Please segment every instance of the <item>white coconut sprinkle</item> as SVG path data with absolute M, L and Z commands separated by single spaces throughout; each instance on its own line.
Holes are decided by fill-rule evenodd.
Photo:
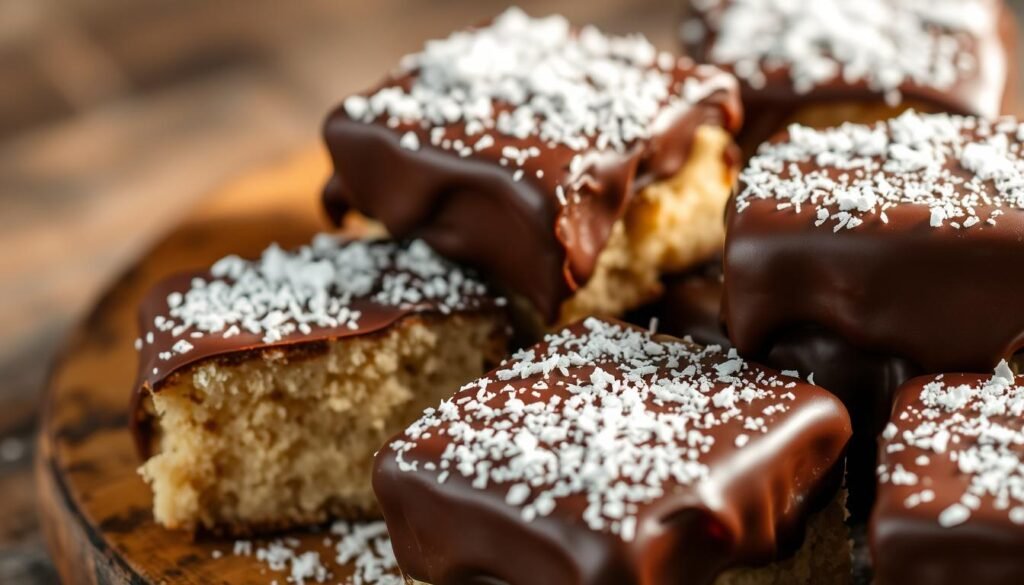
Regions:
M 422 51 L 404 58 L 399 83 L 387 84 L 368 96 L 356 95 L 345 99 L 344 110 L 351 119 L 406 129 L 400 145 L 415 150 L 421 141 L 410 138 L 422 131 L 433 146 L 467 156 L 481 151 L 501 148 L 499 161 L 502 166 L 521 167 L 540 154 L 538 144 L 547 148 L 566 147 L 574 151 L 609 150 L 625 154 L 636 141 L 647 139 L 663 124 L 665 116 L 676 114 L 722 89 L 735 90 L 735 80 L 714 67 L 695 67 L 692 62 L 659 51 L 642 36 L 609 36 L 590 26 L 575 30 L 563 16 L 532 18 L 516 7 L 497 16 L 490 25 L 454 33 L 445 39 L 428 42 Z M 584 165 L 575 165 L 566 186 L 579 179 Z M 677 75 L 683 66 L 692 70 L 681 84 Z M 523 178 L 522 171 L 513 169 L 517 181 Z
M 253 541 L 241 540 L 235 542 L 233 552 L 234 556 L 253 556 L 270 570 L 276 573 L 286 573 L 286 582 L 301 585 L 312 583 L 338 583 L 342 585 L 404 585 L 384 522 L 379 521 L 361 523 L 340 521 L 332 525 L 329 536 L 324 539 L 325 548 L 333 546 L 335 557 L 333 561 L 322 559 L 318 550 L 302 550 L 302 541 L 291 537 L 276 539 L 254 547 Z M 335 571 L 341 567 L 351 568 L 352 574 L 342 580 L 335 578 Z M 224 555 L 219 551 L 214 551 L 212 557 L 217 560 Z
M 193 278 L 188 289 L 169 296 L 165 312 L 154 317 L 151 330 L 145 334 L 146 343 L 153 344 L 154 332 L 169 332 L 176 339 L 168 342 L 171 349 L 157 354 L 163 361 L 191 352 L 204 336 L 212 335 L 229 338 L 244 332 L 259 335 L 264 343 L 274 343 L 294 334 L 309 334 L 316 328 L 358 328 L 362 315 L 353 303 L 364 301 L 405 310 L 438 310 L 443 313 L 480 307 L 488 291 L 484 284 L 436 254 L 422 241 L 413 241 L 406 245 L 384 241 L 344 241 L 322 233 L 311 244 L 289 252 L 271 244 L 255 262 L 230 255 L 215 263 L 210 271 L 210 278 Z
M 927 206 L 933 229 L 948 225 L 966 230 L 996 225 L 996 219 L 1009 209 L 1024 210 L 1024 161 L 1021 157 L 1021 144 L 1016 137 L 1023 127 L 1011 117 L 993 121 L 943 114 L 924 115 L 909 111 L 898 117 L 872 126 L 845 124 L 837 128 L 818 130 L 796 125 L 790 126 L 787 141 L 764 144 L 741 174 L 741 189 L 735 201 L 740 213 L 757 200 L 774 199 L 778 213 L 814 213 L 816 226 L 826 225 L 835 231 L 858 228 L 868 217 L 880 215 L 887 224 L 891 216 L 884 216 L 886 210 L 905 205 Z
M 794 91 L 803 94 L 836 80 L 852 85 L 862 83 L 870 90 L 882 94 L 890 105 L 898 105 L 902 100 L 901 89 L 910 84 L 947 91 L 961 80 L 975 74 L 978 67 L 974 49 L 983 34 L 995 34 L 994 19 L 998 13 L 987 0 L 815 0 L 811 2 L 795 2 L 791 0 L 711 0 L 694 3 L 695 15 L 684 27 L 684 40 L 693 45 L 709 38 L 714 39 L 706 52 L 709 62 L 731 65 L 737 75 L 755 89 L 765 87 L 767 73 L 786 69 Z
M 416 133 L 410 131 L 405 133 L 400 140 L 400 146 L 406 149 L 415 151 L 419 149 L 420 145 L 419 138 Z
M 436 473 L 438 468 L 457 474 L 475 488 L 496 490 L 506 505 L 517 508 L 526 522 L 553 513 L 562 499 L 583 495 L 588 503 L 581 519 L 591 530 L 613 533 L 626 541 L 634 539 L 640 507 L 659 498 L 675 485 L 694 485 L 708 478 L 710 470 L 705 458 L 712 449 L 742 449 L 756 440 L 743 429 L 766 433 L 777 416 L 789 410 L 796 395 L 780 390 L 792 382 L 750 367 L 731 350 L 727 354 L 718 346 L 703 348 L 684 342 L 658 340 L 647 331 L 590 318 L 577 327 L 547 336 L 543 345 L 517 352 L 491 376 L 465 386 L 452 399 L 430 409 L 391 444 L 400 471 Z M 421 455 L 419 442 L 444 437 L 442 454 Z M 735 435 L 734 444 L 715 446 L 715 437 Z
M 404 581 L 400 575 L 388 533 L 384 522 L 359 523 L 338 521 L 331 528 L 331 533 L 338 538 L 334 548 L 336 553 L 335 562 L 341 565 L 353 564 L 355 571 L 345 585 L 404 585 Z
M 966 479 L 964 492 L 953 494 L 936 519 L 942 527 L 951 527 L 969 522 L 974 512 L 986 501 L 997 511 L 1005 511 L 1010 522 L 1024 523 L 1024 385 L 1016 379 L 1004 360 L 997 368 L 992 378 L 980 383 L 950 385 L 941 375 L 925 384 L 919 394 L 919 404 L 913 404 L 898 414 L 902 431 L 887 429 L 883 436 L 884 441 L 898 440 L 913 452 L 899 459 L 904 463 L 883 463 L 879 469 L 880 482 L 898 485 L 922 484 L 941 486 L 956 479 L 936 472 L 936 466 L 942 469 L 951 464 L 959 475 Z M 907 498 L 905 505 L 909 508 L 935 500 L 936 492 L 930 489 Z M 916 477 L 913 483 L 901 482 L 909 473 Z

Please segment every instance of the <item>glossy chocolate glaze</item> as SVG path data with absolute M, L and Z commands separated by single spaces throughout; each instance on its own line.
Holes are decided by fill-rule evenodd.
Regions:
M 1024 525 L 1013 523 L 1008 517 L 1008 509 L 997 509 L 991 497 L 983 496 L 968 520 L 956 526 L 942 526 L 938 520 L 942 512 L 957 501 L 966 490 L 970 480 L 947 455 L 941 455 L 909 445 L 900 451 L 885 449 L 892 443 L 904 444 L 902 435 L 922 422 L 915 417 L 903 417 L 903 413 L 924 407 L 920 397 L 924 385 L 934 380 L 934 375 L 915 378 L 899 389 L 891 421 L 894 425 L 892 437 L 881 441 L 882 451 L 881 460 L 890 470 L 897 465 L 917 474 L 919 481 L 914 485 L 883 483 L 879 487 L 877 504 L 873 512 L 869 535 L 877 585 L 911 584 L 922 585 L 1016 585 L 1024 580 Z M 992 375 L 964 374 L 947 374 L 942 377 L 948 385 L 982 385 Z M 991 416 L 992 421 L 1020 431 L 1022 424 L 1015 416 Z M 934 499 L 908 507 L 907 500 L 927 488 L 934 493 Z M 950 443 L 949 452 L 962 449 L 974 441 L 970 436 L 962 436 L 960 443 Z M 951 414 L 937 409 L 935 421 L 947 420 Z M 914 462 L 923 455 L 930 459 L 924 468 Z M 1024 377 L 1017 377 L 1017 384 L 1024 384 Z M 1020 454 L 1022 445 L 1014 447 Z
M 1006 310 L 1017 305 L 1024 286 L 1024 272 L 1010 268 L 1024 264 L 1024 211 L 1006 207 L 996 224 L 961 230 L 949 224 L 931 228 L 929 207 L 904 203 L 886 210 L 887 223 L 876 214 L 863 216 L 863 225 L 836 233 L 828 226 L 816 226 L 814 209 L 800 214 L 776 209 L 776 199 L 754 199 L 742 213 L 730 206 L 727 221 L 724 312 L 730 337 L 742 355 L 766 356 L 783 333 L 806 325 L 819 328 L 868 353 L 904 359 L 920 372 L 965 371 L 989 372 L 1001 359 L 1009 359 L 1024 346 L 1024 313 Z M 969 177 L 969 173 L 952 160 L 946 167 L 955 174 Z M 978 215 L 985 219 L 994 207 L 978 204 Z
M 624 319 L 641 327 L 648 327 L 653 319 L 657 319 L 657 332 L 679 337 L 690 336 L 695 342 L 704 345 L 719 345 L 726 348 L 731 346 L 721 320 L 721 301 L 723 282 L 721 258 L 716 259 L 684 273 L 669 275 L 663 279 L 664 292 L 658 300 L 627 315 Z
M 735 439 L 743 432 L 741 418 L 713 429 L 714 445 L 700 460 L 708 462 L 710 476 L 694 484 L 668 483 L 663 495 L 637 509 L 637 532 L 633 540 L 590 528 L 580 519 L 587 504 L 585 493 L 559 499 L 551 514 L 524 521 L 519 510 L 504 503 L 508 486 L 492 480 L 486 488 L 472 487 L 468 479 L 454 472 L 440 484 L 435 474 L 425 470 L 425 462 L 439 462 L 449 440 L 439 432 L 433 432 L 402 458 L 421 462 L 415 472 L 402 468 L 392 442 L 377 454 L 373 485 L 386 518 L 400 567 L 410 577 L 434 585 L 642 585 L 708 584 L 726 567 L 763 564 L 788 555 L 799 546 L 805 518 L 834 496 L 841 478 L 843 450 L 851 431 L 847 413 L 834 397 L 817 387 L 784 378 L 795 383 L 786 389 L 796 395 L 785 412 L 768 415 L 768 433 L 752 432 L 749 443 L 738 447 Z M 548 389 L 539 391 L 538 401 L 571 396 L 560 383 L 589 376 L 595 366 L 570 367 L 566 376 L 555 370 L 545 379 Z M 532 389 L 541 374 L 507 380 L 514 389 Z M 477 394 L 477 386 L 469 385 L 453 397 L 454 403 Z M 751 378 L 772 372 L 753 365 L 743 376 Z M 655 369 L 660 376 L 681 376 L 663 363 Z M 706 357 L 708 366 L 726 361 L 725 352 Z M 748 408 L 759 414 L 765 405 L 755 400 Z M 713 395 L 728 384 L 716 383 L 706 394 Z M 581 323 L 571 327 L 575 335 L 583 331 Z M 660 342 L 675 343 L 670 337 L 656 336 Z M 533 348 L 544 356 L 545 343 Z M 531 403 L 529 392 L 522 399 Z
M 828 390 L 838 397 L 848 409 L 853 425 L 854 433 L 848 448 L 847 468 L 848 510 L 857 520 L 866 519 L 874 500 L 875 484 L 874 473 L 877 461 L 877 449 L 876 438 L 888 421 L 895 389 L 912 377 L 921 373 L 912 364 L 900 358 L 874 354 L 854 347 L 835 335 L 816 327 L 802 327 L 781 333 L 763 360 L 767 365 L 782 370 L 794 370 L 805 376 L 813 373 L 814 383 Z
M 242 329 L 236 334 L 228 337 L 218 334 L 208 334 L 192 338 L 190 329 L 176 335 L 170 330 L 163 330 L 153 326 L 155 317 L 168 314 L 168 295 L 189 291 L 193 279 L 199 278 L 209 282 L 215 279 L 208 269 L 172 275 L 160 281 L 149 290 L 140 304 L 138 318 L 140 337 L 137 377 L 132 395 L 132 430 L 140 455 L 145 459 L 151 455 L 153 433 L 152 416 L 144 406 L 144 399 L 152 393 L 157 393 L 174 377 L 188 374 L 192 367 L 210 360 L 216 360 L 226 365 L 252 359 L 271 351 L 287 351 L 292 358 L 299 359 L 325 352 L 328 343 L 342 339 L 371 335 L 385 331 L 407 318 L 437 318 L 452 312 L 442 302 L 428 299 L 413 305 L 401 306 L 378 302 L 371 298 L 380 288 L 379 284 L 363 298 L 354 298 L 348 306 L 361 313 L 357 325 L 315 326 L 308 332 L 295 331 L 275 341 L 265 341 L 263 334 Z M 504 302 L 493 296 L 481 294 L 464 297 L 461 312 L 503 314 Z M 186 354 L 172 351 L 173 345 L 184 338 L 193 346 Z M 147 333 L 152 333 L 152 341 L 146 341 Z M 402 272 L 395 267 L 393 274 Z
M 324 137 L 334 163 L 334 173 L 325 187 L 323 201 L 330 216 L 337 222 L 351 209 L 381 221 L 393 236 L 422 238 L 443 255 L 482 271 L 506 288 L 527 298 L 550 322 L 556 320 L 561 303 L 590 278 L 615 222 L 623 216 L 635 193 L 647 185 L 676 174 L 686 162 L 695 131 L 701 125 L 719 125 L 736 132 L 741 122 L 741 107 L 733 78 L 717 70 L 680 61 L 671 72 L 676 93 L 681 91 L 685 80 L 700 80 L 715 89 L 690 106 L 664 109 L 648 139 L 634 141 L 624 153 L 594 147 L 581 151 L 532 136 L 520 139 L 493 131 L 494 144 L 465 157 L 430 144 L 431 128 L 419 123 L 400 123 L 391 128 L 383 118 L 369 124 L 350 118 L 343 104 L 332 112 L 325 123 Z M 537 148 L 541 153 L 515 168 L 499 164 L 505 147 Z M 365 96 L 387 87 L 410 87 L 416 80 L 416 71 L 389 78 Z M 468 140 L 464 122 L 444 125 L 445 139 Z M 420 149 L 403 149 L 399 142 L 409 131 L 418 135 Z M 570 172 L 570 162 L 582 156 L 582 175 Z M 567 203 L 563 206 L 556 191 L 564 186 Z M 508 104 L 494 103 L 495 111 L 510 110 Z M 513 179 L 515 170 L 522 170 L 522 180 Z
M 749 157 L 757 146 L 797 119 L 808 125 L 815 123 L 799 117 L 810 106 L 873 106 L 878 116 L 861 113 L 865 117 L 855 121 L 862 123 L 893 117 L 909 106 L 921 111 L 944 112 L 993 118 L 1012 111 L 1015 104 L 1017 68 L 1014 64 L 1017 29 L 1013 12 L 1000 0 L 986 2 L 985 29 L 970 36 L 963 49 L 978 66 L 958 79 L 950 88 L 937 88 L 907 80 L 899 85 L 900 101 L 888 103 L 884 92 L 870 88 L 865 81 L 849 82 L 838 75 L 830 80 L 813 85 L 807 92 L 796 92 L 789 66 L 767 66 L 762 62 L 759 66 L 765 82 L 755 87 L 743 77 L 739 78 L 746 123 L 736 139 Z M 703 10 L 687 9 L 683 21 L 694 20 L 701 23 L 707 33 L 702 39 L 683 42 L 686 52 L 699 62 L 712 63 L 729 71 L 735 66 L 731 63 L 716 63 L 710 55 L 719 34 L 713 22 L 735 0 L 719 0 Z
M 856 435 L 850 446 L 851 510 L 857 515 L 865 514 L 872 500 L 871 472 L 876 454 L 874 439 L 886 421 L 894 388 L 916 374 L 947 371 L 989 371 L 1002 359 L 1009 359 L 1024 346 L 1024 314 L 1008 311 L 1024 288 L 1024 274 L 1007 268 L 1024 262 L 1020 233 L 1024 233 L 1024 212 L 1007 207 L 994 224 L 959 229 L 948 223 L 933 228 L 928 206 L 903 203 L 885 210 L 887 222 L 877 213 L 858 216 L 865 222 L 852 229 L 821 224 L 812 205 L 802 213 L 778 209 L 779 200 L 770 198 L 751 198 L 745 211 L 731 205 L 727 217 L 724 312 L 730 338 L 741 353 L 781 369 L 795 369 L 837 394 L 851 412 Z M 972 176 L 953 156 L 944 167 L 956 176 Z M 984 219 L 993 207 L 979 204 L 976 212 Z M 814 165 L 802 162 L 797 165 L 805 175 Z M 834 179 L 843 172 L 829 166 L 828 175 Z M 783 143 L 790 135 L 785 132 L 776 139 Z

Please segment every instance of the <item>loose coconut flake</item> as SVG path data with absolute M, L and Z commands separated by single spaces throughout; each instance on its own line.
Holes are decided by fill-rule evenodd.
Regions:
M 1019 137 L 1024 127 L 1013 118 L 988 121 L 976 118 L 942 114 L 922 115 L 910 110 L 899 117 L 870 126 L 853 124 L 822 130 L 796 125 L 790 126 L 785 141 L 763 144 L 740 175 L 741 190 L 735 200 L 739 213 L 758 200 L 775 200 L 778 213 L 814 213 L 816 226 L 826 226 L 836 231 L 857 229 L 868 217 L 877 216 L 884 223 L 890 222 L 886 211 L 898 206 L 912 205 L 929 207 L 932 228 L 976 229 L 996 225 L 997 218 L 1008 210 L 1024 210 L 1024 164 Z
M 235 541 L 233 549 L 233 555 L 254 557 L 273 572 L 284 574 L 286 582 L 298 585 L 317 583 L 337 583 L 341 585 L 404 585 L 384 522 L 379 521 L 362 523 L 339 521 L 332 526 L 324 541 L 326 547 L 333 546 L 335 555 L 333 562 L 321 559 L 320 552 L 313 550 L 302 550 L 300 540 L 293 538 L 280 538 L 261 544 L 246 540 Z M 335 566 L 352 568 L 352 574 L 343 580 L 336 578 L 334 572 Z M 220 559 L 224 555 L 219 551 L 213 551 L 213 559 Z M 269 582 L 275 584 L 279 582 L 275 579 Z

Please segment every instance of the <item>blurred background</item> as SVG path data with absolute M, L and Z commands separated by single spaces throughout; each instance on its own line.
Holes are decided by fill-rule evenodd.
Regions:
M 366 87 L 425 40 L 490 17 L 508 4 L 491 0 L 289 0 L 0 0 L 0 583 L 56 583 L 37 528 L 31 477 L 31 436 L 46 371 L 67 328 L 108 281 L 179 221 L 206 192 L 230 177 L 317 144 L 320 124 L 328 109 L 348 93 Z M 519 3 L 532 14 L 562 13 L 578 23 L 590 22 L 614 32 L 643 32 L 662 48 L 672 49 L 681 0 L 559 0 Z M 1024 2 L 1010 0 L 1020 15 Z

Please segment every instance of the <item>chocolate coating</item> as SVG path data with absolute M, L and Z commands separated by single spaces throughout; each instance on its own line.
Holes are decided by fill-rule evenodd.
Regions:
M 751 199 L 749 207 L 741 212 L 731 205 L 727 219 L 724 312 L 730 337 L 742 355 L 766 356 L 780 335 L 793 328 L 810 325 L 827 331 L 865 352 L 904 359 L 923 372 L 962 371 L 988 371 L 1024 347 L 1024 314 L 1009 311 L 1024 289 L 1024 273 L 1009 268 L 1024 263 L 1024 210 L 1005 208 L 995 224 L 960 230 L 948 223 L 932 228 L 930 209 L 924 205 L 902 204 L 886 209 L 884 219 L 878 214 L 864 215 L 857 228 L 835 230 L 819 223 L 813 209 L 800 213 L 777 209 L 778 199 Z M 968 170 L 952 159 L 944 167 L 955 176 L 971 176 Z M 975 207 L 982 220 L 996 208 L 980 203 Z M 842 171 L 829 168 L 828 175 L 838 177 Z M 796 165 L 806 171 L 814 167 L 812 163 Z
M 440 126 L 421 121 L 403 121 L 382 116 L 369 123 L 352 118 L 344 104 L 332 112 L 324 125 L 324 136 L 335 170 L 324 190 L 323 202 L 335 222 L 352 209 L 381 221 L 393 236 L 422 238 L 444 256 L 478 269 L 511 291 L 526 297 L 547 320 L 556 320 L 561 303 L 590 279 L 615 222 L 623 216 L 635 193 L 647 185 L 676 174 L 686 162 L 695 131 L 701 125 L 720 125 L 734 132 L 742 120 L 735 80 L 718 70 L 680 61 L 669 70 L 674 95 L 680 95 L 686 82 L 701 82 L 713 89 L 694 103 L 665 108 L 649 130 L 649 137 L 634 139 L 624 149 L 600 148 L 591 140 L 588 148 L 576 148 L 531 134 L 524 137 L 489 131 L 494 143 L 464 155 L 431 143 L 432 130 L 443 129 L 445 141 L 473 144 L 479 135 L 471 134 L 461 119 Z M 418 81 L 419 72 L 413 69 L 388 78 L 364 96 L 389 88 L 412 89 Z M 538 152 L 518 166 L 505 165 L 507 148 Z M 514 111 L 517 105 L 494 100 L 491 105 L 496 115 Z M 402 148 L 402 139 L 415 134 L 417 149 Z
M 383 276 L 410 275 L 410 271 L 393 264 L 383 270 L 374 284 L 363 295 L 350 299 L 346 307 L 359 314 L 358 319 L 333 325 L 314 325 L 307 331 L 296 330 L 274 340 L 267 340 L 263 332 L 257 332 L 241 327 L 232 335 L 226 336 L 221 332 L 192 336 L 198 329 L 191 327 L 180 331 L 154 326 L 155 320 L 168 314 L 171 294 L 186 295 L 194 286 L 195 278 L 210 283 L 221 281 L 231 283 L 234 279 L 213 275 L 210 269 L 176 274 L 161 280 L 148 291 L 139 308 L 138 372 L 132 395 L 132 429 L 139 452 L 143 458 L 149 457 L 152 443 L 152 420 L 143 403 L 145 397 L 161 390 L 169 379 L 187 372 L 193 367 L 208 360 L 218 360 L 228 365 L 252 358 L 271 350 L 287 350 L 294 358 L 322 353 L 329 342 L 382 332 L 411 317 L 431 318 L 458 312 L 503 314 L 504 301 L 486 292 L 478 282 L 479 292 L 466 294 L 461 289 L 454 307 L 450 299 L 424 298 L 414 303 L 392 303 L 373 298 L 383 289 Z M 382 251 L 393 260 L 396 250 L 408 247 L 382 240 L 357 244 Z M 175 344 L 186 340 L 192 348 L 186 352 L 174 351 Z M 343 250 L 348 244 L 342 242 L 338 246 Z
M 690 336 L 697 344 L 730 347 L 731 343 L 725 333 L 721 318 L 721 300 L 723 285 L 722 258 L 716 259 L 684 273 L 669 275 L 663 279 L 664 292 L 658 300 L 627 315 L 624 319 L 641 327 L 648 327 L 652 319 L 657 319 L 657 332 L 679 337 Z
M 973 66 L 966 70 L 957 63 L 958 78 L 948 86 L 936 86 L 907 76 L 890 92 L 873 86 L 863 79 L 848 80 L 841 74 L 818 80 L 805 89 L 795 87 L 791 65 L 758 61 L 753 66 L 763 78 L 752 84 L 749 75 L 739 75 L 742 98 L 747 120 L 737 140 L 751 156 L 757 146 L 798 118 L 803 123 L 813 124 L 810 119 L 802 120 L 800 114 L 815 106 L 847 108 L 861 106 L 859 123 L 893 117 L 908 107 L 931 112 L 943 112 L 992 118 L 1011 111 L 1015 105 L 1017 68 L 1014 63 L 1017 29 L 1013 12 L 1000 0 L 982 0 L 969 19 L 978 23 L 975 31 L 965 22 L 955 22 L 966 29 L 953 36 L 960 44 L 956 57 Z M 683 20 L 694 34 L 682 40 L 687 53 L 699 62 L 712 63 L 729 70 L 743 71 L 751 66 L 717 59 L 713 56 L 722 31 L 722 14 L 737 4 L 736 0 L 719 0 L 688 9 Z M 891 26 L 891 22 L 880 20 L 867 28 Z M 784 39 L 790 31 L 778 30 L 775 36 Z M 826 116 L 828 126 L 843 121 Z M 935 31 L 944 30 L 933 23 L 929 23 Z M 883 35 L 888 34 L 879 28 L 873 33 Z M 772 22 L 768 16 L 762 22 Z
M 1024 575 L 1024 524 L 1013 522 L 1008 509 L 997 506 L 993 497 L 983 494 L 967 520 L 939 522 L 944 513 L 969 491 L 972 475 L 961 470 L 951 454 L 958 453 L 967 462 L 964 450 L 976 444 L 977 438 L 960 433 L 941 454 L 907 443 L 903 435 L 916 429 L 924 420 L 917 414 L 928 408 L 928 424 L 941 424 L 954 416 L 965 417 L 979 425 L 1000 424 L 1020 434 L 1024 426 L 1019 416 L 1010 413 L 989 415 L 986 420 L 974 409 L 981 401 L 973 399 L 955 414 L 942 408 L 928 407 L 922 400 L 922 391 L 936 376 L 926 376 L 913 379 L 899 389 L 889 431 L 881 441 L 883 473 L 892 476 L 896 467 L 913 474 L 913 479 L 889 479 L 879 485 L 878 498 L 872 517 L 869 535 L 877 585 L 907 584 L 936 585 L 960 585 L 966 583 L 990 585 L 1010 585 L 1020 583 Z M 949 387 L 965 384 L 979 387 L 992 377 L 975 374 L 945 374 L 941 380 Z M 1024 443 L 1009 443 L 1019 461 L 1024 452 Z M 1020 495 L 1010 501 L 1010 508 L 1020 505 Z M 932 497 L 920 498 L 924 491 L 930 492 Z M 1018 377 L 1016 384 L 1024 384 L 1024 378 Z M 1010 474 L 1015 468 L 1004 465 Z
M 399 565 L 409 577 L 436 585 L 496 584 L 519 585 L 649 585 L 708 584 L 725 568 L 746 565 L 757 566 L 786 556 L 797 549 L 806 517 L 833 497 L 841 479 L 843 450 L 852 430 L 843 405 L 822 389 L 787 378 L 776 378 L 770 370 L 749 364 L 732 384 L 742 388 L 749 383 L 794 394 L 784 410 L 764 415 L 768 431 L 750 433 L 749 442 L 740 443 L 746 415 L 762 415 L 771 398 L 736 403 L 742 414 L 722 425 L 703 430 L 714 442 L 694 460 L 708 465 L 708 477 L 693 482 L 667 481 L 660 496 L 635 506 L 636 530 L 632 539 L 587 525 L 588 496 L 581 492 L 556 499 L 549 513 L 525 520 L 521 509 L 508 504 L 511 480 L 492 480 L 483 488 L 454 469 L 441 480 L 434 469 L 443 469 L 451 446 L 452 418 L 416 438 L 411 448 L 401 442 L 413 435 L 400 435 L 377 454 L 373 484 L 386 519 Z M 568 385 L 592 378 L 598 367 L 623 381 L 614 363 L 600 359 L 548 373 L 502 376 L 500 368 L 486 377 L 495 396 L 486 399 L 487 408 L 496 408 L 492 423 L 478 429 L 518 434 L 520 425 L 506 426 L 501 404 L 513 395 L 528 403 L 571 404 L 574 399 Z M 645 375 L 698 384 L 703 394 L 711 398 L 731 383 L 674 371 L 668 350 Z M 609 326 L 636 332 L 641 329 L 605 321 L 590 320 L 573 325 L 557 342 L 568 349 L 588 331 Z M 701 371 L 714 371 L 736 358 L 712 351 L 700 357 Z M 478 384 L 469 384 L 453 397 L 451 404 L 462 405 L 480 395 Z M 665 336 L 654 336 L 654 342 L 698 353 L 702 349 Z M 645 404 L 651 412 L 664 412 L 667 404 L 654 400 Z M 551 337 L 528 355 L 546 356 Z M 636 484 L 623 474 L 612 486 Z M 659 439 L 658 445 L 672 444 L 676 437 Z M 542 491 L 543 481 L 530 487 Z
M 813 373 L 814 383 L 828 390 L 839 398 L 849 411 L 854 431 L 848 449 L 846 482 L 848 491 L 847 508 L 855 519 L 866 519 L 874 502 L 875 484 L 874 474 L 877 462 L 877 437 L 888 421 L 896 388 L 921 372 L 905 359 L 875 354 L 856 348 L 834 334 L 816 327 L 801 327 L 783 333 L 776 339 L 770 351 L 764 358 L 764 363 L 780 370 L 794 370 L 805 376 Z

